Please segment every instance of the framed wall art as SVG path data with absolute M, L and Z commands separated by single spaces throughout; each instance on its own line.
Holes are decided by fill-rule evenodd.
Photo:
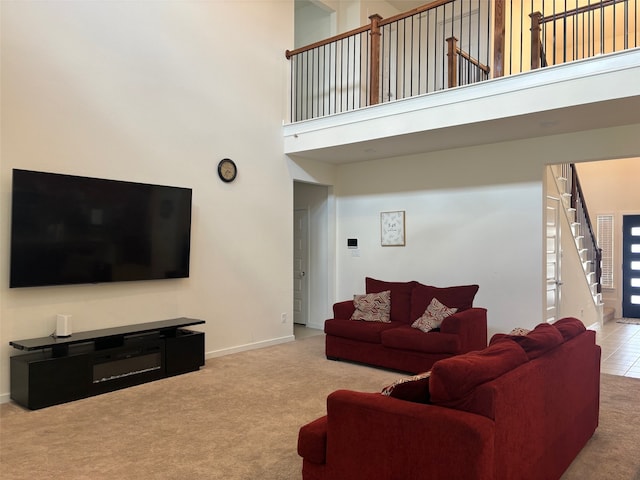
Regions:
M 405 246 L 405 211 L 391 211 L 389 212 L 381 212 L 380 216 L 381 226 L 381 246 Z

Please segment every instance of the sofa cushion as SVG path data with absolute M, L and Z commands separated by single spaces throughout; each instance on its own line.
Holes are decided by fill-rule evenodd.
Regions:
M 299 432 L 297 449 L 300 456 L 313 463 L 320 464 L 324 464 L 326 460 L 327 428 L 327 417 L 326 415 L 301 427 Z
M 381 343 L 381 333 L 404 325 L 397 322 L 370 322 L 339 319 L 330 319 L 325 321 L 324 328 L 324 332 L 329 335 L 360 341 L 370 343 Z
M 409 326 L 404 325 L 397 328 L 385 330 L 381 335 L 381 342 L 385 347 L 403 350 L 409 350 L 434 354 L 454 354 L 460 352 L 460 335 L 431 331 L 433 332 L 424 333 L 416 329 Z
M 579 319 L 571 317 L 566 317 L 556 321 L 556 322 L 552 324 L 562 335 L 565 341 L 570 339 L 587 330 L 586 329 L 583 323 Z
M 508 334 L 502 333 L 497 333 L 492 336 L 488 344 L 491 345 L 503 339 L 511 339 L 512 336 L 521 336 L 526 335 L 532 330 L 521 327 L 516 327 L 511 330 Z
M 451 308 L 457 308 L 459 311 L 468 309 L 472 307 L 474 298 L 479 288 L 479 285 L 470 285 L 456 286 L 441 288 L 417 283 L 413 288 L 411 299 L 411 314 L 410 312 L 411 323 L 420 317 L 426 310 L 433 298 L 437 298 L 443 304 Z
M 355 310 L 351 316 L 351 320 L 361 320 L 375 322 L 390 322 L 390 290 L 381 292 L 362 295 L 354 295 L 354 304 Z
M 431 372 L 429 371 L 409 377 L 402 378 L 385 387 L 381 392 L 384 395 L 399 399 L 416 403 L 422 403 L 426 404 L 430 402 L 429 385 L 429 379 Z
M 490 346 L 483 350 L 475 351 L 438 361 L 433 365 L 430 380 L 431 403 L 444 406 L 456 404 L 456 400 L 461 399 L 469 394 L 479 385 L 495 379 L 528 361 L 526 353 L 514 340 L 506 339 Z
M 457 312 L 457 308 L 451 308 L 439 302 L 437 298 L 433 298 L 423 315 L 412 323 L 411 327 L 416 328 L 426 333 L 436 328 L 439 328 L 444 318 L 445 318 Z
M 561 333 L 554 326 L 544 323 L 537 326 L 530 332 L 527 335 L 514 337 L 515 341 L 524 349 L 527 355 L 530 360 L 541 356 L 548 351 L 563 343 L 564 339 Z
M 405 323 L 411 323 L 410 318 L 411 311 L 412 291 L 417 282 L 413 281 L 407 282 L 390 282 L 378 280 L 369 277 L 365 277 L 365 283 L 366 293 L 377 293 L 388 290 L 391 292 L 391 306 L 390 317 L 391 321 L 397 321 Z
M 514 341 L 520 345 L 526 353 L 530 360 L 540 357 L 548 351 L 563 343 L 564 339 L 559 330 L 550 324 L 542 323 L 537 326 L 526 335 L 511 335 L 497 334 L 492 337 L 490 344 L 496 344 L 508 340 Z

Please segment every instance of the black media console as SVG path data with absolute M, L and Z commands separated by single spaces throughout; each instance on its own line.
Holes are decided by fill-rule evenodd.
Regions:
M 69 337 L 47 337 L 9 342 L 12 347 L 33 353 L 12 356 L 10 360 L 10 396 L 17 403 L 30 409 L 37 409 L 75 400 L 171 376 L 198 370 L 204 363 L 204 333 L 183 328 L 205 323 L 203 320 L 180 318 L 175 319 L 76 333 Z

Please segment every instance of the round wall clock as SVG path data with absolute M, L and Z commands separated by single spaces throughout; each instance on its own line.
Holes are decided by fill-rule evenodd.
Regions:
M 237 175 L 237 167 L 233 160 L 226 158 L 220 161 L 218 165 L 218 174 L 221 180 L 225 182 L 230 182 L 234 181 Z

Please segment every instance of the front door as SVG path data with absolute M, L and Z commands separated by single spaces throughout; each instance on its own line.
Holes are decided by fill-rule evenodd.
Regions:
M 640 215 L 623 215 L 623 270 L 622 274 L 623 288 L 622 309 L 623 317 L 630 318 L 640 318 Z

